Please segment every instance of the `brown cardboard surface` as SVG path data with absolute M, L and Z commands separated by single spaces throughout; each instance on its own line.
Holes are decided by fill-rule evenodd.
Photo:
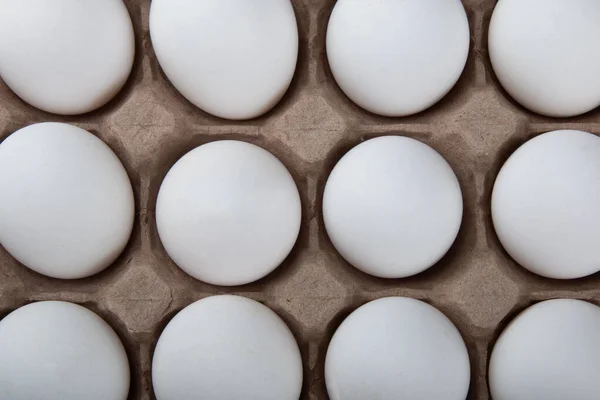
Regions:
M 600 303 L 600 274 L 574 281 L 556 281 L 535 276 L 514 263 L 501 247 L 493 229 L 489 210 L 492 185 L 499 168 L 513 150 L 532 136 L 554 129 L 571 128 L 600 133 L 600 109 L 572 119 L 551 119 L 532 114 L 507 97 L 495 77 L 487 55 L 487 27 L 496 0 L 464 0 L 471 28 L 471 49 L 466 68 L 456 87 L 437 105 L 417 115 L 404 118 L 384 118 L 369 113 L 352 104 L 338 88 L 328 68 L 325 51 L 326 24 L 335 0 L 293 0 L 300 32 L 300 54 L 295 78 L 285 98 L 269 113 L 252 121 L 235 122 L 214 118 L 191 105 L 169 83 L 159 67 L 151 45 L 148 29 L 149 0 L 125 0 L 135 26 L 137 52 L 133 72 L 123 91 L 107 105 L 94 112 L 80 116 L 64 117 L 45 113 L 25 104 L 0 81 L 0 141 L 18 129 L 36 122 L 53 121 L 68 122 L 88 130 L 100 137 L 115 151 L 127 169 L 135 191 L 137 215 L 130 243 L 115 263 L 97 276 L 75 281 L 61 281 L 41 276 L 18 263 L 0 247 L 0 317 L 28 302 L 43 300 L 64 300 L 81 304 L 100 314 L 118 332 L 127 349 L 132 369 L 131 399 L 152 399 L 151 362 L 154 345 L 167 322 L 186 305 L 206 296 L 229 293 L 250 297 L 271 307 L 287 322 L 300 344 L 305 369 L 302 399 L 327 399 L 323 373 L 325 352 L 334 330 L 350 312 L 369 300 L 392 295 L 409 296 L 427 301 L 447 314 L 463 335 L 471 356 L 472 377 L 469 399 L 489 399 L 486 374 L 489 353 L 501 330 L 517 313 L 534 302 L 557 297 L 578 298 Z M 203 143 L 225 138 L 241 139 L 259 145 L 276 154 L 292 172 L 300 191 L 303 204 L 303 221 L 299 239 L 289 258 L 273 273 L 256 283 L 232 288 L 212 286 L 190 278 L 169 259 L 157 235 L 154 212 L 158 188 L 170 166 L 186 152 Z M 464 217 L 457 241 L 443 260 L 426 272 L 408 279 L 385 280 L 371 277 L 351 267 L 335 251 L 324 230 L 321 209 L 321 199 L 326 178 L 337 161 L 350 148 L 368 138 L 391 134 L 411 136 L 431 145 L 449 161 L 458 176 L 464 196 Z

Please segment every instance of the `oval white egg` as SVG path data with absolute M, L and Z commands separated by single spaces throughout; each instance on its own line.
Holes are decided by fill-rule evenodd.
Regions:
M 596 400 L 600 391 L 600 313 L 600 308 L 587 302 L 569 299 L 558 299 L 539 303 L 525 310 L 503 331 L 494 347 L 489 364 L 489 377 L 490 389 L 493 400 L 530 400 L 534 399 L 555 400 Z
M 154 354 L 152 366 L 153 387 L 157 400 L 178 400 L 186 398 L 201 400 L 258 399 L 267 400 L 299 400 L 302 384 L 302 362 L 297 343 L 286 324 L 271 310 L 258 302 L 239 296 L 224 295 L 205 298 L 186 307 L 171 320 L 159 338 Z
M 328 61 L 335 80 L 346 95 L 354 102 L 368 111 L 385 116 L 396 117 L 414 114 L 429 108 L 447 94 L 458 80 L 465 66 L 469 50 L 470 38 L 469 26 L 465 10 L 460 0 L 338 0 L 335 5 L 328 24 L 326 41 Z
M 186 154 L 173 166 L 164 179 L 158 195 L 156 213 L 158 231 L 162 242 L 168 254 L 179 267 L 197 279 L 217 285 L 240 285 L 260 279 L 274 270 L 287 256 L 293 247 L 299 234 L 301 219 L 301 206 L 299 193 L 292 177 L 283 164 L 273 155 L 260 147 L 245 142 L 227 140 L 213 142 L 200 146 Z
M 432 306 L 414 299 L 399 297 L 388 297 L 369 302 L 350 314 L 336 331 L 328 347 L 325 364 L 325 379 L 330 400 L 355 400 L 376 399 L 465 400 L 469 389 L 470 369 L 468 352 L 460 334 L 448 318 Z
M 83 307 L 70 303 L 55 301 L 45 301 L 27 305 L 16 310 L 0 321 L 0 398 L 10 400 L 56 399 L 65 400 L 127 400 L 130 381 L 129 365 L 126 352 L 119 338 L 107 323 L 93 312 Z
M 585 113 L 600 105 L 600 83 L 597 66 L 600 62 L 600 47 L 597 42 L 600 37 L 600 3 L 596 0 L 502 0 L 496 4 L 490 24 L 488 39 L 490 57 L 495 74 L 506 91 L 518 102 L 525 107 L 539 114 L 554 117 L 568 117 Z
M 85 113 L 101 107 L 114 97 L 124 85 L 132 68 L 135 50 L 135 41 L 132 23 L 125 4 L 120 0 L 99 1 L 89 0 L 2 0 L 0 4 L 0 76 L 11 89 L 22 99 L 35 107 L 48 112 L 68 115 Z
M 567 130 L 544 133 L 528 141 L 513 153 L 500 170 L 493 188 L 491 209 L 494 227 L 500 241 L 508 253 L 521 265 L 536 274 L 555 279 L 571 279 L 583 277 L 600 271 L 600 248 L 597 244 L 597 239 L 600 235 L 600 148 L 600 138 L 587 132 Z
M 323 201 L 323 213 L 326 231 L 334 246 L 349 263 L 366 273 L 383 278 L 400 278 L 420 273 L 435 264 L 449 249 L 457 236 L 461 223 L 463 206 L 460 186 L 452 169 L 440 154 L 422 142 L 402 136 L 385 136 L 366 141 L 351 149 L 335 166 L 326 183 Z
M 86 277 L 99 272 L 111 264 L 123 250 L 129 239 L 132 229 L 134 217 L 134 201 L 132 188 L 127 173 L 118 158 L 107 145 L 95 136 L 80 128 L 62 123 L 41 123 L 28 126 L 12 134 L 0 144 L 0 188 L 0 242 L 10 254 L 27 267 L 41 274 L 56 278 L 75 279 Z
M 298 31 L 293 7 L 289 0 L 265 0 L 257 1 L 235 0 L 207 0 L 199 1 L 177 0 L 152 0 L 150 14 L 150 30 L 153 47 L 161 67 L 169 80 L 180 93 L 199 108 L 218 117 L 237 120 L 258 117 L 271 109 L 282 97 L 289 87 L 295 71 L 298 54 Z

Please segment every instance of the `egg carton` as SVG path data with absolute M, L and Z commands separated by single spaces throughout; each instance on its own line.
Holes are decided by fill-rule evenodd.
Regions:
M 584 299 L 600 305 L 600 274 L 574 281 L 556 281 L 536 276 L 516 264 L 501 247 L 493 228 L 490 213 L 491 189 L 501 165 L 516 148 L 531 137 L 550 130 L 571 128 L 600 134 L 600 109 L 572 119 L 552 119 L 532 114 L 510 99 L 495 78 L 487 53 L 487 29 L 496 0 L 464 0 L 471 30 L 471 47 L 465 71 L 454 89 L 434 107 L 414 116 L 399 118 L 378 117 L 357 107 L 338 89 L 327 64 L 325 45 L 326 26 L 335 0 L 293 0 L 300 36 L 298 65 L 291 87 L 281 102 L 270 113 L 250 121 L 227 121 L 206 114 L 184 99 L 170 84 L 160 68 L 152 48 L 148 25 L 150 0 L 125 0 L 133 21 L 136 39 L 136 56 L 133 71 L 124 89 L 113 101 L 96 111 L 80 116 L 59 116 L 42 112 L 22 102 L 0 81 L 0 140 L 28 124 L 47 121 L 68 122 L 92 132 L 108 144 L 123 162 L 134 188 L 137 211 L 133 233 L 124 253 L 107 270 L 88 278 L 71 281 L 51 279 L 25 268 L 0 247 L 0 317 L 27 303 L 43 300 L 62 300 L 81 304 L 98 313 L 115 329 L 127 349 L 132 375 L 130 399 L 154 399 L 151 378 L 151 361 L 156 341 L 169 320 L 182 308 L 199 299 L 218 294 L 237 294 L 260 301 L 278 313 L 288 323 L 300 346 L 304 368 L 302 399 L 328 399 L 324 379 L 324 359 L 331 337 L 344 318 L 367 301 L 388 296 L 406 296 L 423 300 L 442 310 L 456 325 L 468 346 L 472 371 L 468 399 L 489 400 L 487 369 L 490 351 L 503 328 L 521 311 L 535 302 L 558 297 Z M 292 252 L 277 270 L 256 283 L 235 287 L 217 287 L 190 278 L 169 259 L 158 237 L 155 219 L 155 207 L 158 189 L 169 168 L 185 153 L 199 145 L 219 139 L 237 139 L 260 145 L 277 156 L 291 171 L 301 194 L 303 215 L 300 236 Z M 386 280 L 366 275 L 346 263 L 335 250 L 325 232 L 321 210 L 324 185 L 336 162 L 351 148 L 369 138 L 386 135 L 404 135 L 428 143 L 448 160 L 460 180 L 464 201 L 464 214 L 459 237 L 445 257 L 429 270 L 411 278 Z

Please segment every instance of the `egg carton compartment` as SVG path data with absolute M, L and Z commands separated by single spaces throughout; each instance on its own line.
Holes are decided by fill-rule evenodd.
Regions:
M 387 296 L 407 296 L 423 300 L 442 310 L 457 326 L 467 345 L 471 361 L 472 377 L 468 399 L 488 400 L 487 369 L 489 355 L 500 332 L 521 311 L 535 302 L 558 297 L 584 299 L 600 305 L 600 274 L 572 281 L 559 281 L 539 277 L 518 266 L 503 249 L 493 229 L 489 205 L 494 181 L 502 164 L 518 146 L 535 135 L 555 129 L 581 129 L 600 135 L 600 109 L 575 118 L 553 119 L 531 113 L 513 101 L 498 84 L 487 55 L 487 29 L 496 0 L 464 0 L 471 29 L 471 46 L 467 64 L 458 84 L 438 104 L 419 114 L 403 118 L 385 118 L 366 112 L 351 102 L 336 85 L 327 63 L 325 47 L 326 26 L 335 0 L 293 0 L 300 36 L 298 65 L 292 84 L 281 102 L 265 115 L 250 121 L 226 121 L 198 110 L 174 89 L 160 69 L 152 48 L 148 25 L 150 0 L 125 0 L 133 21 L 136 38 L 136 55 L 132 74 L 120 95 L 99 110 L 80 116 L 58 116 L 39 111 L 23 102 L 0 82 L 0 141 L 18 129 L 36 122 L 55 121 L 71 123 L 92 132 L 108 144 L 124 164 L 133 185 L 136 203 L 136 217 L 131 239 L 122 255 L 105 272 L 76 281 L 50 279 L 25 268 L 0 247 L 0 317 L 29 302 L 44 300 L 64 300 L 84 305 L 104 318 L 115 330 L 127 348 L 132 374 L 130 399 L 152 400 L 151 364 L 154 346 L 168 321 L 180 310 L 198 299 L 217 294 L 238 294 L 265 303 L 287 322 L 300 345 L 304 366 L 303 400 L 328 400 L 324 379 L 324 359 L 331 337 L 346 316 L 365 302 Z M 199 145 L 221 139 L 237 139 L 259 145 L 276 155 L 290 171 L 301 194 L 303 218 L 299 238 L 292 252 L 278 269 L 258 282 L 236 287 L 221 287 L 203 283 L 187 275 L 170 260 L 158 237 L 154 212 L 159 187 L 168 170 L 182 155 Z M 464 200 L 463 222 L 456 241 L 448 253 L 434 267 L 414 277 L 388 280 L 372 277 L 350 266 L 335 250 L 326 233 L 320 206 L 326 180 L 337 161 L 351 148 L 369 138 L 392 134 L 412 137 L 430 145 L 446 158 L 458 176 Z

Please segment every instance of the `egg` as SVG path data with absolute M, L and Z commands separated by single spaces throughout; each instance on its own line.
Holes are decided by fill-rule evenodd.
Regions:
M 334 334 L 327 350 L 325 365 L 325 376 L 327 391 L 331 400 L 363 400 L 367 399 L 390 400 L 408 399 L 431 400 L 465 400 L 469 389 L 470 371 L 468 352 L 459 332 L 448 318 L 435 308 L 419 300 L 401 297 L 389 297 L 372 301 L 360 307 L 348 316 Z
M 600 3 L 596 0 L 502 0 L 497 2 L 490 23 L 488 39 L 489 54 L 495 74 L 502 85 L 511 97 L 525 107 L 539 114 L 554 117 L 567 117 L 579 115 L 600 106 L 600 82 L 597 78 L 598 74 L 597 66 L 600 62 L 600 48 L 597 43 L 600 38 Z
M 17 309 L 0 321 L 0 398 L 8 400 L 127 400 L 130 381 L 128 358 L 120 339 L 108 324 L 96 314 L 84 307 L 71 303 L 56 301 L 45 301 L 27 305 Z
M 0 229 L 0 242 L 10 254 L 27 267 L 41 274 L 55 278 L 70 279 L 83 278 L 97 273 L 109 266 L 123 250 L 129 239 L 132 229 L 135 209 L 132 187 L 125 169 L 117 157 L 108 146 L 94 135 L 78 127 L 61 123 L 41 123 L 25 127 L 12 134 L 0 144 Z
M 465 66 L 469 50 L 470 38 L 469 26 L 465 10 L 460 0 L 338 0 L 335 4 L 328 23 L 326 41 L 327 59 L 335 80 L 345 94 L 359 106 L 373 113 L 393 117 L 415 114 L 432 106 L 448 93 L 458 80 Z
M 256 399 L 267 400 L 298 400 L 301 392 L 303 371 L 301 357 L 298 346 L 289 328 L 273 311 L 258 302 L 239 296 L 224 295 L 205 298 L 186 307 L 170 321 L 162 333 L 155 348 L 152 364 L 152 381 L 157 400 L 179 400 L 184 399 L 205 400 Z
M 301 205 L 299 193 L 291 174 L 277 158 L 261 147 L 241 141 L 224 140 L 205 144 L 194 149 L 178 160 L 165 177 L 158 195 L 156 210 L 157 225 L 160 238 L 168 254 L 179 267 L 195 278 L 212 284 L 229 286 L 249 283 L 264 277 L 281 264 L 293 247 L 299 234 L 301 219 Z
M 283 96 L 289 87 L 295 71 L 298 54 L 298 30 L 293 7 L 289 0 L 204 0 L 200 1 L 178 0 L 152 0 L 150 12 L 150 31 L 153 47 L 161 67 L 168 79 L 179 92 L 192 103 L 206 112 L 222 118 L 237 120 L 255 118 L 270 110 Z
M 596 244 L 600 233 L 600 138 L 587 132 L 568 130 L 547 132 L 529 140 L 515 151 L 503 165 L 495 181 L 491 201 L 491 208 L 494 227 L 500 241 L 510 256 L 525 268 L 541 276 L 558 279 L 569 279 L 580 278 L 600 271 L 600 247 Z
M 597 400 L 600 389 L 600 308 L 587 302 L 569 299 L 556 299 L 539 303 L 527 309 L 511 322 L 498 339 L 492 351 L 489 367 L 489 377 L 490 389 L 493 400 L 529 400 L 533 399 L 556 400 Z
M 120 0 L 1 0 L 0 5 L 0 77 L 21 99 L 37 108 L 51 113 L 72 115 L 85 113 L 101 107 L 114 97 L 124 85 L 132 69 L 135 50 L 135 41 L 132 23 L 125 4 Z
M 336 164 L 327 180 L 323 198 L 323 216 L 327 233 L 336 249 L 350 264 L 364 272 L 381 278 L 400 278 L 418 274 L 435 264 L 448 250 L 454 242 L 461 224 L 463 206 L 460 185 L 452 169 L 442 156 L 429 146 L 417 140 L 399 136 L 385 136 L 365 141 L 352 149 Z

